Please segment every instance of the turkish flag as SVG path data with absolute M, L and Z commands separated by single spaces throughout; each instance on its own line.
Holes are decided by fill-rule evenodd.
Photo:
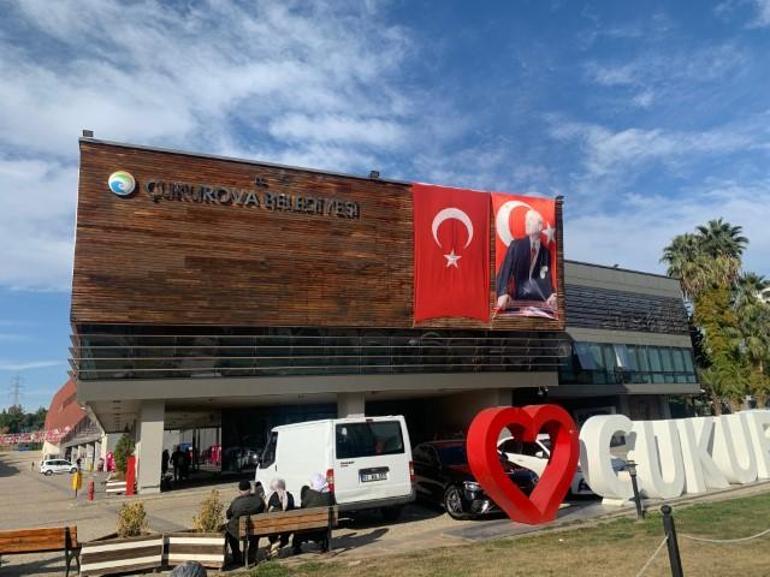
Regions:
M 488 193 L 426 184 L 412 184 L 414 239 L 415 287 L 414 322 L 441 317 L 467 317 L 487 322 L 490 314 L 489 297 L 489 252 L 490 202 Z

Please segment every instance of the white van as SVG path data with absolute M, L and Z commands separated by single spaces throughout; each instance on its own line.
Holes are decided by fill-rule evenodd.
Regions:
M 284 479 L 288 490 L 294 495 L 298 506 L 302 487 L 309 484 L 313 474 L 325 475 L 341 511 L 352 511 L 380 508 L 387 520 L 395 519 L 403 505 L 414 500 L 412 455 L 408 431 L 403 416 L 384 416 L 380 417 L 356 417 L 305 422 L 274 427 L 256 470 L 255 480 L 261 483 L 268 494 L 271 480 L 277 477 Z

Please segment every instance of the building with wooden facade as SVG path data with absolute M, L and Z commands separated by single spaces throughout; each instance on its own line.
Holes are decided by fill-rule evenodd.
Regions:
M 221 427 L 222 445 L 261 447 L 269 427 L 297 420 L 356 414 L 405 414 L 414 441 L 463 431 L 476 411 L 486 406 L 555 400 L 574 411 L 579 419 L 594 411 L 623 411 L 639 417 L 666 416 L 669 396 L 697 394 L 687 320 L 676 280 L 660 276 L 563 261 L 560 243 L 559 319 L 509 319 L 487 323 L 459 319 L 413 323 L 413 240 L 410 183 L 85 139 L 80 140 L 80 165 L 72 304 L 72 373 L 78 384 L 78 398 L 107 432 L 133 431 L 139 444 L 139 491 L 158 491 L 164 429 Z

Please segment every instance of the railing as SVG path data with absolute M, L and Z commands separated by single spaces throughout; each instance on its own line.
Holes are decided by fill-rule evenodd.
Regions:
M 281 333 L 265 330 L 265 334 L 148 334 L 132 328 L 133 332 L 82 332 L 73 338 L 70 362 L 74 373 L 81 379 L 148 378 L 165 377 L 366 374 L 381 374 L 439 372 L 528 371 L 557 370 L 570 355 L 570 344 L 562 334 L 480 332 L 476 336 L 449 332 L 386 330 L 370 331 L 355 329 L 310 335 L 301 333 L 301 329 L 280 329 Z

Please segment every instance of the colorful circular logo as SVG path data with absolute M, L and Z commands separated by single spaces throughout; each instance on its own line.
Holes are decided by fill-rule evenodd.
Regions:
M 122 197 L 126 197 L 132 194 L 134 191 L 136 184 L 134 177 L 128 172 L 124 171 L 118 171 L 111 174 L 108 180 L 108 185 L 111 191 L 115 194 Z

